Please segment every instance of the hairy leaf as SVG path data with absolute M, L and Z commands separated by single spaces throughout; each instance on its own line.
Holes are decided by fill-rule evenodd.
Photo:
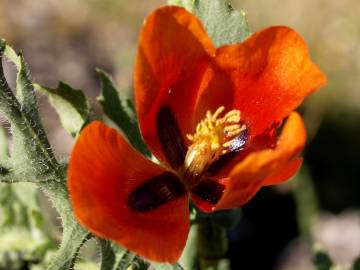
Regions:
M 38 184 L 49 197 L 60 216 L 63 224 L 63 236 L 60 248 L 54 257 L 48 269 L 53 270 L 72 269 L 79 250 L 83 243 L 90 237 L 90 233 L 78 224 L 73 214 L 68 196 L 66 185 L 65 168 L 63 164 L 59 164 L 55 158 L 39 118 L 33 84 L 30 80 L 26 66 L 21 55 L 17 55 L 6 43 L 4 40 L 0 39 L 0 111 L 10 122 L 13 138 L 13 148 L 9 160 L 6 174 L 0 175 L 0 181 L 9 183 L 17 181 L 32 182 Z M 4 75 L 2 62 L 4 55 L 9 60 L 13 62 L 17 68 L 17 76 L 16 85 L 17 99 L 12 91 Z M 43 222 L 38 212 L 32 210 L 33 220 L 31 226 L 40 226 Z M 24 197 L 29 191 L 24 191 L 20 193 L 19 203 L 25 203 L 31 206 L 31 199 Z M 10 215 L 16 214 L 12 209 Z M 27 215 L 19 215 L 23 217 Z
M 6 134 L 3 128 L 1 126 L 0 129 L 0 162 L 6 161 L 9 158 L 8 153 L 8 146 Z
M 99 242 L 101 249 L 102 258 L 101 259 L 101 270 L 117 270 L 126 269 L 130 266 L 131 266 L 134 261 L 136 256 L 132 253 L 127 250 L 122 248 L 116 244 L 112 243 L 111 241 L 100 239 Z
M 89 103 L 87 99 L 81 90 L 74 89 L 65 83 L 60 81 L 57 87 L 53 89 L 38 85 L 35 85 L 35 89 L 47 95 L 51 104 L 57 112 L 60 118 L 62 124 L 65 129 L 71 136 L 75 137 L 79 132 L 83 126 L 89 119 L 91 110 Z
M 11 159 L 9 161 L 11 168 L 7 168 L 8 172 L 1 181 L 10 182 L 20 180 L 34 182 L 45 181 L 60 177 L 61 172 L 60 167 L 54 156 L 38 115 L 37 106 L 33 85 L 30 80 L 26 66 L 23 60 L 22 55 L 18 55 L 8 46 L 4 40 L 0 40 L 0 110 L 10 122 L 13 136 L 13 146 Z M 17 68 L 16 92 L 18 97 L 17 99 L 9 86 L 3 71 L 2 60 L 4 56 L 9 60 L 14 63 Z

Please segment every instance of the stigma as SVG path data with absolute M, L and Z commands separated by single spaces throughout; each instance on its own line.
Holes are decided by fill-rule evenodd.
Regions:
M 197 125 L 195 135 L 187 134 L 186 137 L 191 143 L 187 151 L 185 158 L 185 170 L 193 176 L 200 176 L 213 162 L 217 160 L 223 155 L 232 151 L 232 145 L 236 142 L 236 138 L 246 130 L 246 125 L 240 123 L 241 118 L 241 114 L 239 110 L 232 110 L 224 114 L 225 107 L 221 105 L 213 114 L 211 111 L 207 111 L 205 118 L 200 121 Z

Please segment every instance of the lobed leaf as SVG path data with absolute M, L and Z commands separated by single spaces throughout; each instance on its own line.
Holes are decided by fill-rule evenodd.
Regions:
M 54 156 L 38 115 L 37 104 L 33 85 L 31 81 L 24 61 L 21 55 L 17 55 L 6 43 L 3 39 L 0 39 L 0 110 L 10 122 L 13 136 L 13 148 L 6 168 L 7 172 L 0 175 L 0 182 L 12 182 L 16 181 L 33 182 L 39 185 L 48 196 L 61 217 L 64 229 L 62 242 L 48 269 L 52 270 L 71 269 L 73 266 L 80 248 L 90 237 L 90 233 L 78 224 L 73 214 L 68 196 L 65 180 L 65 169 L 64 165 L 58 163 Z M 17 99 L 10 88 L 3 72 L 2 60 L 4 56 L 15 64 L 17 68 L 17 76 L 16 85 Z M 30 226 L 40 226 L 43 222 L 38 211 L 33 212 L 33 206 L 30 214 L 33 216 Z M 28 204 L 33 200 L 25 199 L 22 192 L 18 201 Z M 12 209 L 8 212 L 10 220 L 16 217 L 16 213 Z M 27 215 L 19 215 L 23 218 Z M 28 206 L 35 205 L 33 203 Z
M 50 102 L 58 114 L 61 122 L 66 131 L 74 138 L 79 133 L 81 129 L 89 120 L 90 115 L 91 111 L 89 103 L 87 99 L 81 90 L 75 89 L 65 83 L 60 81 L 57 87 L 53 89 L 39 85 L 35 85 L 35 89 L 40 92 L 48 96 Z
M 113 270 L 128 269 L 129 266 L 131 266 L 135 259 L 136 255 L 132 253 L 127 250 L 122 248 L 116 244 L 115 244 L 110 241 L 102 239 L 99 239 L 99 243 L 101 248 L 101 252 L 102 256 L 101 261 L 101 265 L 100 270 Z
M 7 46 L 5 41 L 1 39 L 0 44 L 0 110 L 9 121 L 11 125 L 11 129 L 13 136 L 13 145 L 9 162 L 9 168 L 5 168 L 8 172 L 2 180 L 6 182 L 17 181 L 21 179 L 32 182 L 45 181 L 60 177 L 61 172 L 60 167 L 54 156 L 38 115 L 37 104 L 33 85 L 30 79 L 25 63 L 21 54 L 17 55 L 9 46 Z M 18 97 L 17 99 L 8 84 L 3 71 L 2 60 L 4 56 L 9 60 L 13 62 L 17 68 L 16 91 Z
M 109 75 L 105 72 L 99 69 L 97 71 L 101 81 L 101 94 L 97 99 L 101 105 L 106 116 L 114 122 L 121 130 L 133 146 L 142 153 L 147 156 L 152 155 L 143 141 L 137 122 L 136 112 L 132 103 L 130 99 L 125 96 L 120 94 L 115 87 Z

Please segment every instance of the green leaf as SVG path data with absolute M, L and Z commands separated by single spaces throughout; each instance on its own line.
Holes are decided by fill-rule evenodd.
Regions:
M 9 153 L 8 144 L 6 134 L 4 130 L 4 128 L 0 127 L 0 175 L 5 177 L 10 174 L 9 169 L 9 163 L 8 165 Z
M 110 241 L 102 239 L 99 239 L 99 243 L 101 248 L 101 252 L 102 256 L 101 261 L 101 270 L 115 270 L 126 269 L 130 266 L 131 266 L 135 259 L 136 255 L 132 253 L 127 250 L 122 248 L 116 244 L 115 244 Z
M 79 225 L 74 216 L 68 196 L 66 184 L 66 173 L 64 164 L 59 164 L 55 158 L 39 118 L 33 85 L 29 78 L 27 69 L 21 55 L 18 56 L 9 46 L 7 46 L 4 40 L 0 40 L 0 110 L 10 122 L 13 136 L 13 147 L 9 163 L 8 173 L 4 175 L 0 175 L 0 182 L 24 181 L 33 182 L 39 185 L 47 195 L 58 212 L 61 218 L 63 225 L 63 233 L 62 242 L 58 251 L 55 255 L 48 269 L 53 270 L 72 269 L 80 247 L 91 237 L 90 233 Z M 23 223 L 23 221 L 33 228 L 41 228 L 43 222 L 40 213 L 36 209 L 32 200 L 23 196 L 29 191 L 23 191 L 16 195 L 22 197 L 17 203 L 25 203 L 30 205 L 29 212 L 21 209 L 21 215 L 17 215 L 17 209 L 10 209 L 9 213 L 9 220 L 20 217 L 19 224 Z M 18 98 L 15 97 L 4 75 L 2 63 L 2 59 L 4 55 L 16 65 L 17 69 L 17 84 L 16 86 Z M 27 222 L 27 216 L 31 217 Z
M 9 158 L 8 154 L 8 146 L 6 134 L 4 128 L 0 127 L 0 163 L 1 163 L 5 161 Z
M 150 156 L 151 154 L 144 143 L 137 123 L 136 113 L 133 105 L 130 99 L 119 92 L 115 87 L 109 75 L 105 72 L 99 69 L 97 71 L 101 81 L 101 87 L 102 91 L 100 97 L 99 95 L 98 100 L 102 106 L 103 110 L 107 117 L 113 121 L 121 130 L 125 135 L 131 144 L 138 150 L 146 156 Z
M 0 184 L 0 218 L 1 222 L 0 227 L 0 254 L 16 252 L 19 252 L 25 256 L 25 260 L 38 261 L 42 261 L 46 253 L 56 248 L 56 243 L 54 237 L 49 233 L 40 209 L 38 198 L 38 194 L 36 186 L 32 183 L 17 183 L 12 185 L 6 184 Z M 6 264 L 6 260 L 0 257 L 0 267 Z M 3 269 L 9 269 L 8 266 Z
M 36 105 L 36 101 L 32 84 L 29 78 L 25 64 L 21 55 L 17 55 L 9 46 L 5 46 L 4 51 L 2 51 L 0 56 L 4 55 L 16 65 L 17 71 L 16 87 L 18 99 L 16 99 L 7 83 L 3 73 L 2 66 L 0 68 L 0 77 L 2 89 L 1 103 L 0 106 L 3 113 L 10 120 L 13 136 L 13 147 L 11 163 L 17 168 L 17 175 L 24 176 L 28 170 L 37 175 L 37 172 L 45 172 L 49 166 L 56 165 L 53 163 L 54 159 L 51 151 L 49 151 L 49 145 L 38 116 Z M 20 167 L 14 165 L 22 163 Z
M 116 270 L 116 265 L 115 267 L 116 261 L 116 251 L 115 251 L 111 242 L 111 241 L 106 240 L 102 239 L 98 239 L 100 240 L 98 241 L 101 249 L 101 255 L 102 255 L 101 259 L 100 270 Z
M 185 8 L 200 18 L 209 36 L 218 48 L 224 45 L 240 42 L 246 39 L 251 34 L 246 17 L 246 13 L 242 10 L 238 11 L 234 10 L 230 4 L 226 1 L 222 0 L 170 0 L 169 4 L 181 6 Z
M 11 156 L 8 163 L 9 168 L 7 168 L 9 172 L 0 179 L 0 181 L 7 182 L 19 181 L 20 178 L 24 181 L 33 182 L 45 181 L 56 178 L 61 177 L 61 166 L 57 163 L 41 123 L 38 111 L 34 88 L 29 76 L 24 60 L 21 54 L 16 54 L 12 48 L 2 39 L 0 49 L 0 60 L 6 58 L 16 65 L 17 70 L 16 77 L 16 89 L 17 99 L 10 88 L 3 71 L 2 61 L 0 61 L 0 110 L 10 123 L 13 137 Z
M 16 91 L 17 97 L 23 107 L 23 110 L 27 112 L 33 118 L 37 121 L 40 121 L 39 116 L 37 108 L 37 102 L 35 94 L 34 87 L 30 79 L 28 71 L 22 54 L 17 54 L 10 46 L 6 46 L 5 49 L 4 54 L 10 61 L 14 63 L 18 71 L 16 79 Z
M 81 90 L 75 89 L 64 83 L 60 81 L 57 88 L 53 89 L 38 85 L 35 85 L 36 90 L 48 96 L 49 100 L 51 104 L 57 112 L 60 118 L 62 124 L 65 129 L 71 136 L 75 137 L 79 132 L 84 125 L 89 119 L 91 111 L 89 103 L 87 99 Z
M 1 39 L 0 54 L 0 60 L 5 57 L 14 63 L 17 69 L 16 90 L 18 98 L 16 98 L 9 86 L 3 72 L 2 61 L 0 65 L 0 110 L 9 121 L 11 126 L 13 137 L 12 155 L 8 165 L 12 165 L 6 169 L 10 172 L 5 174 L 1 181 L 6 182 L 19 181 L 19 179 L 32 182 L 45 181 L 59 177 L 61 173 L 60 167 L 54 156 L 38 115 L 37 105 L 33 85 L 30 80 L 26 66 L 24 61 L 22 55 L 17 55 L 10 47 L 6 45 L 5 41 Z
M 150 264 L 146 261 L 138 256 L 135 256 L 135 257 L 131 265 L 128 269 L 129 270 L 149 270 L 149 268 Z M 123 268 L 118 268 L 121 269 L 125 269 Z

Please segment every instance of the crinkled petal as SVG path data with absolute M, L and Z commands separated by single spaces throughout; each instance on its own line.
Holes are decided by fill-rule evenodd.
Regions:
M 221 47 L 217 50 L 216 61 L 221 68 L 230 75 L 232 80 L 235 91 L 233 108 L 240 109 L 243 119 L 249 125 L 251 137 L 261 134 L 275 124 L 280 122 L 303 101 L 304 97 L 317 89 L 324 84 L 326 80 L 325 76 L 316 65 L 312 63 L 305 43 L 302 37 L 290 28 L 281 26 L 277 27 L 271 27 L 261 31 L 253 35 L 243 43 Z
M 230 178 L 223 196 L 213 210 L 232 208 L 241 206 L 250 200 L 263 185 L 277 184 L 289 178 L 295 173 L 299 166 L 299 161 L 298 156 L 304 147 L 306 138 L 306 133 L 303 121 L 300 115 L 293 111 L 285 124 L 278 142 L 275 149 L 268 149 L 251 153 L 242 161 L 233 168 L 229 175 Z
M 73 149 L 70 159 L 68 174 L 68 187 L 73 209 L 77 218 L 82 225 L 100 237 L 111 239 L 128 249 L 146 258 L 156 261 L 176 262 L 181 254 L 186 241 L 189 228 L 188 209 L 188 193 L 164 203 L 155 209 L 146 209 L 141 201 L 137 203 L 136 198 L 142 198 L 143 190 L 142 185 L 146 185 L 151 178 L 150 188 L 156 192 L 156 185 L 167 183 L 168 179 L 159 177 L 167 173 L 164 169 L 148 160 L 132 148 L 116 130 L 109 128 L 100 122 L 92 122 L 82 131 Z M 144 199 L 151 199 L 152 194 Z M 173 177 L 168 181 L 176 181 Z

